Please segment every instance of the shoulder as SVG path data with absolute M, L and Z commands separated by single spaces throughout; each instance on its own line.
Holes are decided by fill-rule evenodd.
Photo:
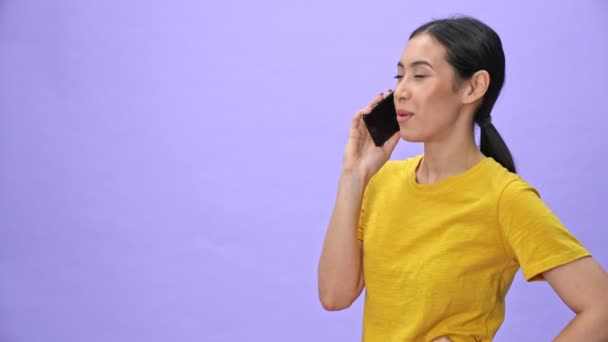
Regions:
M 423 155 L 417 155 L 415 156 L 406 158 L 406 159 L 393 160 L 389 160 L 381 169 L 378 173 L 382 172 L 386 174 L 392 174 L 401 172 L 401 173 L 409 171 L 414 168 L 416 168 L 421 159 L 422 159 Z
M 488 173 L 485 178 L 488 183 L 487 186 L 497 191 L 501 198 L 506 196 L 507 197 L 519 194 L 532 192 L 538 195 L 538 191 L 526 180 L 521 175 L 513 173 L 509 171 L 493 159 L 489 158 L 487 162 L 488 165 L 487 170 Z
M 406 178 L 409 171 L 412 167 L 415 168 L 421 156 L 417 156 L 398 160 L 389 160 L 372 176 L 366 188 L 366 191 L 371 197 L 384 189 L 394 188 L 406 182 Z
M 372 181 L 376 183 L 383 183 L 395 181 L 402 181 L 406 178 L 403 177 L 413 168 L 415 168 L 422 157 L 422 154 L 417 156 L 411 157 L 404 159 L 394 160 L 390 160 L 385 163 L 372 178 L 371 182 Z
M 546 211 L 546 209 L 539 191 L 530 183 L 520 175 L 509 171 L 493 160 L 492 160 L 489 167 L 490 171 L 487 178 L 489 183 L 486 185 L 494 195 L 493 195 L 497 202 L 499 216 L 504 215 L 510 215 L 510 213 L 529 213 L 542 211 Z

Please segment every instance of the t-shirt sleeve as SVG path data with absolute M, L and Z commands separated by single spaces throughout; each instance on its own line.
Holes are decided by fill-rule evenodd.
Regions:
M 368 183 L 364 191 L 361 207 L 359 221 L 358 225 L 357 238 L 363 242 L 364 236 L 365 228 L 368 224 L 369 219 L 370 201 L 370 197 L 372 197 L 371 193 L 373 192 L 373 184 L 374 176 Z
M 386 169 L 388 162 L 377 172 L 372 176 L 367 185 L 364 191 L 361 206 L 359 221 L 358 225 L 357 238 L 362 241 L 363 241 L 366 228 L 369 226 L 370 219 L 371 215 L 377 195 L 376 196 L 378 183 L 383 181 L 379 180 Z
M 506 244 L 507 253 L 516 259 L 522 269 L 523 274 L 527 281 L 535 281 L 544 280 L 542 273 L 551 269 L 589 255 L 588 251 L 564 226 L 556 216 L 541 199 L 537 191 L 522 179 L 518 179 L 506 186 L 499 200 L 498 209 L 498 217 L 500 228 Z
M 365 229 L 364 228 L 364 217 L 365 211 L 364 207 L 365 201 L 365 195 L 364 197 L 361 209 L 359 221 L 357 234 L 357 238 L 362 241 L 363 241 L 364 233 Z

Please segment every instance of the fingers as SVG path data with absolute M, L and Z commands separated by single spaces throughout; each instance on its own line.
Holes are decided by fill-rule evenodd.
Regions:
M 395 148 L 401 137 L 400 133 L 398 130 L 392 137 L 388 139 L 382 147 L 382 148 L 388 155 L 392 154 L 392 153 Z
M 390 94 L 391 90 L 390 88 L 385 95 L 385 93 L 381 93 L 376 96 L 368 105 L 368 106 L 364 108 L 357 112 L 353 118 L 353 121 L 359 122 L 361 117 L 370 113 L 371 113 L 372 109 L 379 103 L 387 96 Z
M 385 98 L 384 93 L 381 93 L 378 95 L 369 103 L 367 108 L 371 109 L 370 110 L 374 107 Z
M 371 111 L 371 109 L 367 109 L 367 108 L 359 111 L 353 116 L 352 121 L 352 127 L 355 128 L 359 128 L 362 123 L 362 119 L 363 115 L 369 114 Z
M 363 116 L 368 114 L 371 113 L 372 108 L 367 107 L 360 110 L 353 116 L 353 122 L 359 122 L 360 120 Z
M 381 93 L 375 97 L 368 105 L 368 106 L 358 111 L 353 118 L 353 120 L 358 119 L 355 121 L 359 121 L 358 118 L 359 118 L 370 113 L 375 105 L 377 105 L 384 97 L 383 93 Z
M 355 127 L 359 127 L 359 126 L 361 122 L 361 118 L 365 115 L 370 114 L 373 108 L 385 98 L 391 94 L 392 90 L 388 89 L 386 93 L 381 93 L 374 98 L 368 105 L 368 106 L 362 109 L 355 114 L 352 119 L 352 126 Z
M 382 92 L 374 98 L 372 100 L 367 107 L 372 108 L 384 99 L 384 93 Z
M 375 106 L 385 98 L 389 96 L 392 92 L 392 89 L 389 89 L 385 92 L 381 93 L 377 96 L 370 102 L 368 106 L 369 108 L 373 108 Z

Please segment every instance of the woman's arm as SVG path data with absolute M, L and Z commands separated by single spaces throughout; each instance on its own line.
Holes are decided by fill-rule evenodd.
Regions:
M 365 108 L 357 112 L 352 119 L 351 128 L 344 155 L 342 174 L 340 178 L 337 196 L 333 212 L 327 230 L 318 268 L 318 287 L 319 297 L 324 308 L 328 310 L 339 310 L 347 308 L 358 298 L 364 286 L 362 266 L 363 244 L 358 238 L 358 229 L 364 192 L 373 175 L 386 163 L 400 138 L 399 132 L 395 133 L 382 147 L 375 146 L 369 134 L 363 121 L 363 116 L 370 113 L 373 107 L 379 103 L 384 97 L 382 92 Z
M 346 173 L 341 176 L 335 206 L 328 227 L 318 268 L 318 278 L 319 296 L 324 309 L 332 311 L 346 309 L 358 298 L 364 286 L 362 267 L 362 242 L 357 239 L 357 231 L 362 199 L 367 182 L 365 177 L 352 173 Z
M 581 341 L 589 342 L 598 341 L 608 341 L 608 273 L 591 257 L 585 257 L 544 272 L 543 276 L 567 306 L 576 313 L 576 316 L 556 338 L 554 342 Z

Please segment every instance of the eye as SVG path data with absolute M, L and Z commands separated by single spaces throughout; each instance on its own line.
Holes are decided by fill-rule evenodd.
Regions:
M 398 80 L 403 78 L 405 76 L 401 75 L 397 75 L 393 77 L 396 79 L 398 79 Z
M 427 75 L 414 75 L 414 78 L 423 78 L 427 77 Z

